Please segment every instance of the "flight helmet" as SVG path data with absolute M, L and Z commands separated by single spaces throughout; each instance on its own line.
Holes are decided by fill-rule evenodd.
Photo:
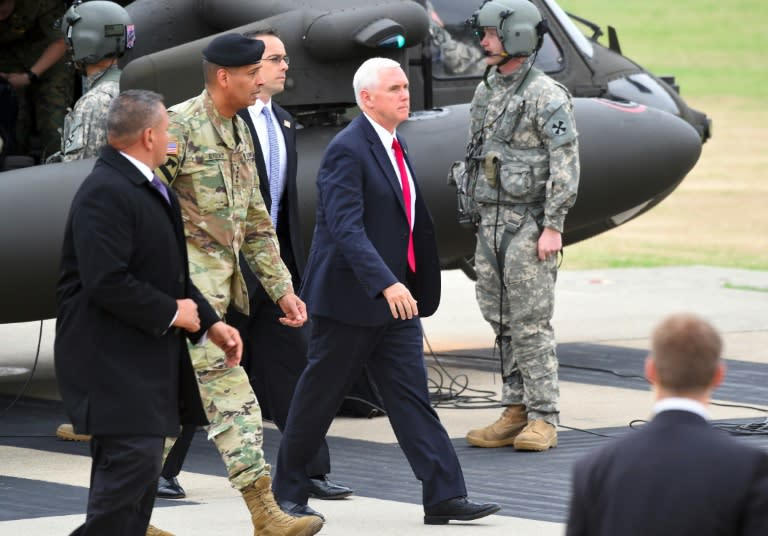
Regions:
M 77 2 L 70 7 L 62 19 L 61 28 L 67 44 L 71 50 L 73 59 L 76 65 L 93 64 L 104 58 L 122 56 L 126 50 L 133 47 L 135 39 L 134 26 L 128 13 L 123 7 L 111 1 L 99 0 L 93 0 L 84 2 Z
M 472 16 L 468 22 L 473 26 L 477 34 L 482 37 L 483 28 L 492 27 L 496 29 L 505 52 L 511 57 L 526 57 L 532 55 L 541 45 L 541 41 L 546 30 L 546 24 L 536 6 L 528 0 L 486 0 Z

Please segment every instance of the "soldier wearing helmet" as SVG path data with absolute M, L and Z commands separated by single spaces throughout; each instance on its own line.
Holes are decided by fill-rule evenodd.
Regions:
M 538 10 L 529 0 L 486 0 L 470 19 L 485 51 L 486 72 L 476 91 L 471 104 L 470 143 L 464 166 L 473 213 L 469 219 L 477 223 L 476 272 L 476 295 L 482 314 L 494 329 L 501 356 L 503 379 L 501 417 L 491 425 L 469 431 L 466 441 L 480 447 L 514 446 L 516 450 L 543 451 L 556 446 L 559 408 L 558 367 L 552 325 L 554 290 L 565 217 L 576 198 L 579 176 L 578 144 L 571 97 L 566 88 L 532 66 L 547 27 Z
M 135 36 L 134 28 L 129 15 L 123 7 L 111 1 L 92 0 L 85 2 L 76 2 L 64 15 L 61 28 L 77 69 L 85 75 L 85 92 L 64 120 L 60 152 L 51 156 L 46 162 L 69 161 L 98 156 L 99 148 L 106 143 L 106 114 L 112 99 L 118 95 L 120 73 L 117 62 L 127 49 L 132 48 Z

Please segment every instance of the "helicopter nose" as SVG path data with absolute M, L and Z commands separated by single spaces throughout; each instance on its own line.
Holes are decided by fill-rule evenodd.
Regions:
M 697 162 L 701 151 L 702 143 L 697 131 L 685 121 L 671 114 L 642 105 L 587 98 L 574 98 L 574 104 L 581 168 L 578 196 L 565 221 L 564 243 L 572 243 L 585 239 L 622 224 L 657 203 L 670 194 Z M 446 175 L 453 161 L 464 159 L 466 151 L 466 126 L 469 120 L 469 105 L 455 105 L 432 111 L 418 112 L 397 128 L 409 141 L 410 154 L 424 195 L 438 229 L 439 249 L 442 261 L 470 256 L 474 250 L 474 232 L 457 225 L 455 188 L 446 186 Z
M 575 114 L 580 146 L 581 178 L 577 203 L 569 213 L 566 224 L 569 231 L 606 222 L 601 231 L 621 224 L 646 210 L 671 193 L 693 167 L 700 156 L 702 143 L 699 133 L 689 124 L 675 115 L 639 104 L 595 99 L 576 99 Z

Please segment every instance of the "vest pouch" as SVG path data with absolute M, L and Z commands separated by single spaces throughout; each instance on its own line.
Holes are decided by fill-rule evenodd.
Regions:
M 456 186 L 457 200 L 457 219 L 460 226 L 471 229 L 475 229 L 480 219 L 480 217 L 474 197 L 477 178 L 477 164 L 472 162 L 474 170 L 468 171 L 464 161 L 455 161 L 452 165 L 448 177 L 448 184 Z
M 519 200 L 524 201 L 526 197 L 530 193 L 533 180 L 533 174 L 530 166 L 517 162 L 501 164 L 499 173 L 503 190 L 512 197 Z

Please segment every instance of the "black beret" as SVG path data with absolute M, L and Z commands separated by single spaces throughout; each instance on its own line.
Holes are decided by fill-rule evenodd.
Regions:
M 259 63 L 263 54 L 265 46 L 263 41 L 249 38 L 241 34 L 235 33 L 227 33 L 216 37 L 203 49 L 202 54 L 206 60 L 217 65 L 225 67 L 236 67 Z

